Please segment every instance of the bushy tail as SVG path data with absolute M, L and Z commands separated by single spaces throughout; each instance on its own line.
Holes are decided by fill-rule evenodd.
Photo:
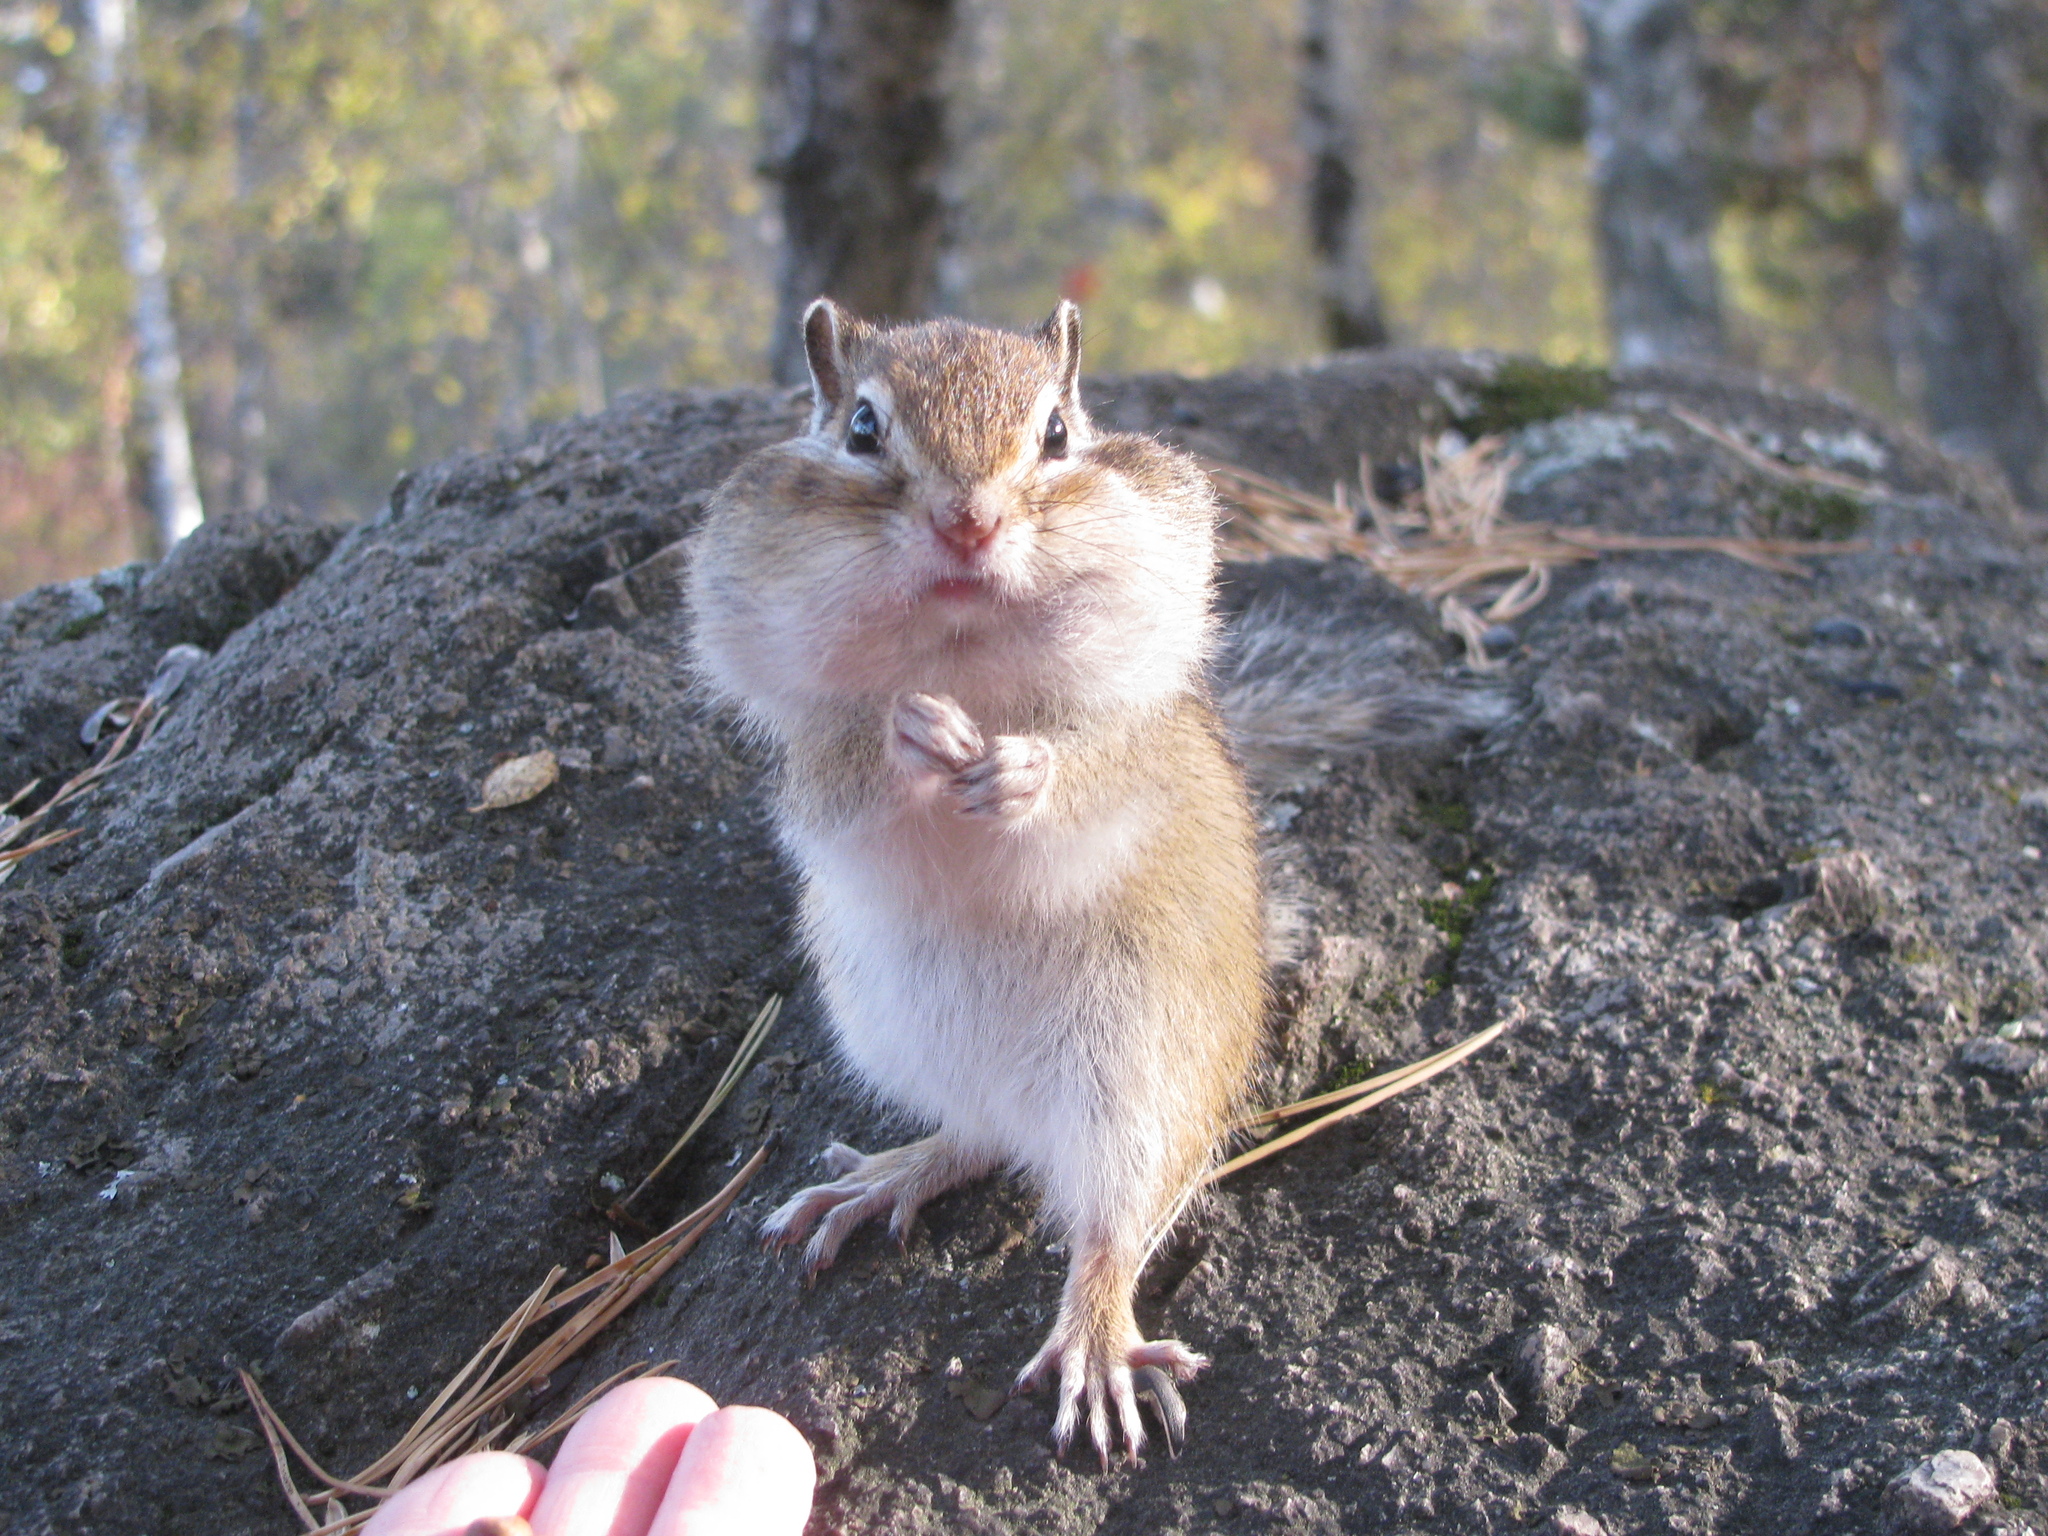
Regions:
M 1244 766 L 1260 791 L 1275 789 L 1322 757 L 1378 750 L 1439 750 L 1505 723 L 1515 711 L 1512 697 L 1499 686 L 1447 682 L 1441 657 L 1413 631 L 1384 623 L 1362 628 L 1353 614 L 1310 614 L 1285 598 L 1261 598 L 1228 624 L 1214 673 L 1218 706 Z

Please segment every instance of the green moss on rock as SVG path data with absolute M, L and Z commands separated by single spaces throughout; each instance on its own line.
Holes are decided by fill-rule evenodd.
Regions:
M 1510 358 L 1501 362 L 1491 378 L 1470 390 L 1476 403 L 1473 409 L 1455 419 L 1460 430 L 1473 437 L 1502 434 L 1578 411 L 1602 409 L 1612 397 L 1613 380 L 1606 370 L 1583 365 L 1556 365 L 1529 358 Z

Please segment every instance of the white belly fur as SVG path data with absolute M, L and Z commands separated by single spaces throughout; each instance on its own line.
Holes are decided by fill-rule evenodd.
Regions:
M 842 1051 L 859 1076 L 881 1096 L 963 1142 L 1035 1174 L 1055 1212 L 1070 1222 L 1127 1200 L 1159 1151 L 1144 1104 L 1164 1064 L 1153 1060 L 1165 1036 L 1146 1015 L 1150 1000 L 1128 957 L 1109 952 L 1106 927 L 1090 911 L 1110 899 L 1143 840 L 1145 817 L 1128 810 L 1085 834 L 968 826 L 961 841 L 941 827 L 908 827 L 900 820 L 875 835 L 806 840 L 794 849 L 805 871 L 804 925 Z

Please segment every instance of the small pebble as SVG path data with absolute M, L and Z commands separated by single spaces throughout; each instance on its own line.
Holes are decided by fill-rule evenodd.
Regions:
M 2009 1081 L 2026 1088 L 2048 1080 L 2048 1053 L 2029 1045 L 1995 1035 L 1973 1038 L 1965 1043 L 1956 1052 L 1956 1063 L 1966 1071 Z
M 2016 1426 L 2009 1420 L 2001 1418 L 1994 1421 L 1985 1435 L 1985 1442 L 1993 1458 L 2003 1462 L 2010 1454 L 2018 1436 Z
M 1564 1506 L 1555 1511 L 1543 1529 L 1543 1536 L 1607 1536 L 1606 1529 L 1600 1520 L 1583 1510 L 1572 1506 Z
M 1423 479 L 1420 464 L 1412 461 L 1390 460 L 1374 463 L 1372 471 L 1372 487 L 1375 497 L 1388 505 L 1397 506 L 1404 500 L 1422 489 Z
M 1892 1529 L 1912 1536 L 1931 1535 L 1956 1529 L 1996 1495 L 1996 1481 L 1989 1469 L 1972 1452 L 1950 1449 L 1937 1453 L 1890 1483 L 1883 1496 L 1883 1510 Z
M 1768 1392 L 1751 1411 L 1747 1423 L 1750 1446 L 1759 1457 L 1768 1463 L 1783 1464 L 1798 1460 L 1802 1454 L 1796 1409 L 1788 1400 L 1775 1392 Z
M 1545 1323 L 1540 1325 L 1525 1336 L 1517 1347 L 1511 1371 L 1511 1382 L 1525 1409 L 1538 1405 L 1570 1369 L 1575 1353 L 1569 1336 L 1555 1324 Z
M 1486 628 L 1479 637 L 1479 643 L 1486 654 L 1493 658 L 1503 657 L 1513 652 L 1519 644 L 1519 635 L 1515 629 L 1505 624 L 1495 624 Z
M 1854 647 L 1868 647 L 1874 638 L 1868 628 L 1854 620 L 1838 616 L 1818 621 L 1812 626 L 1811 635 L 1816 643 Z

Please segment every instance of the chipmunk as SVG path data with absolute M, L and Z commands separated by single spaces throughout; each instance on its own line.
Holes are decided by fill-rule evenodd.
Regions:
M 802 323 L 815 403 L 807 433 L 753 455 L 724 483 L 692 538 L 686 594 L 695 671 L 779 750 L 777 827 L 802 880 L 801 927 L 844 1058 L 866 1086 L 935 1128 L 927 1138 L 870 1157 L 835 1143 L 826 1154 L 835 1181 L 799 1192 L 767 1220 L 765 1235 L 778 1246 L 804 1239 L 815 1272 L 862 1221 L 885 1214 L 899 1238 L 932 1196 L 1006 1166 L 1030 1178 L 1071 1249 L 1058 1321 L 1017 1382 L 1025 1390 L 1058 1373 L 1055 1442 L 1065 1449 L 1083 1413 L 1106 1468 L 1115 1424 L 1133 1460 L 1146 1444 L 1136 1388 L 1148 1387 L 1172 1436 L 1181 1413 L 1170 1379 L 1190 1380 L 1207 1362 L 1177 1340 L 1144 1340 L 1131 1305 L 1140 1270 L 1186 1201 L 1231 1122 L 1259 1054 L 1267 995 L 1260 866 L 1248 796 L 1207 691 L 1217 504 L 1192 460 L 1148 438 L 1097 431 L 1079 397 L 1079 311 L 1064 301 L 1036 334 L 1018 335 L 943 320 L 886 329 L 864 324 L 820 299 Z
M 1178 1340 L 1143 1338 L 1131 1304 L 1137 1279 L 1233 1125 L 1262 1050 L 1268 987 L 1264 895 L 1252 804 L 1210 692 L 1217 500 L 1194 460 L 1149 438 L 1097 430 L 1079 396 L 1080 315 L 1064 301 L 1036 333 L 1016 334 L 945 320 L 885 328 L 862 323 L 821 298 L 802 322 L 815 403 L 806 433 L 749 457 L 720 488 L 690 541 L 687 594 L 694 672 L 777 750 L 779 838 L 801 877 L 801 927 L 843 1056 L 864 1085 L 933 1128 L 925 1139 L 869 1156 L 835 1142 L 824 1155 L 834 1181 L 802 1190 L 767 1219 L 764 1237 L 778 1247 L 806 1239 L 809 1271 L 829 1265 L 857 1225 L 884 1214 L 899 1240 L 934 1195 L 1005 1167 L 1034 1183 L 1072 1254 L 1056 1324 L 1017 1380 L 1022 1391 L 1058 1373 L 1054 1440 L 1064 1452 L 1084 1415 L 1105 1470 L 1117 1432 L 1133 1462 L 1147 1443 L 1137 1398 L 1148 1391 L 1175 1452 L 1185 1423 L 1177 1389 L 1208 1362 Z M 1235 679 L 1254 692 L 1293 687 L 1255 639 L 1234 657 Z M 1413 728 L 1369 700 L 1352 724 Z M 1425 712 L 1455 718 L 1457 701 L 1423 689 Z M 1299 710 L 1277 745 L 1298 737 Z

